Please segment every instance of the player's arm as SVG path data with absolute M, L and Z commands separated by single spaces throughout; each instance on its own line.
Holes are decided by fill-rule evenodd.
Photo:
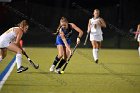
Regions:
M 77 38 L 77 44 L 81 43 L 80 42 L 80 40 L 83 34 L 83 31 L 73 23 L 70 23 L 73 29 L 77 31 L 79 34 Z
M 61 38 L 67 49 L 71 52 L 70 46 L 68 44 L 64 34 L 61 28 L 59 31 L 59 33 Z
M 138 35 L 140 32 L 140 23 L 137 27 L 137 30 L 134 38 L 137 39 Z
M 91 23 L 89 18 L 88 27 L 86 28 L 88 28 L 87 32 L 88 34 L 91 30 L 91 27 L 90 26 L 91 24 L 89 23 Z
M 106 24 L 104 20 L 101 18 L 100 17 L 99 24 L 100 26 L 106 28 Z
M 23 33 L 20 29 L 14 29 L 18 31 L 15 32 L 17 32 L 17 36 L 15 42 L 14 42 L 21 50 L 22 48 L 20 45 L 20 41 L 22 37 Z
M 138 33 L 140 33 L 140 23 L 137 28 Z

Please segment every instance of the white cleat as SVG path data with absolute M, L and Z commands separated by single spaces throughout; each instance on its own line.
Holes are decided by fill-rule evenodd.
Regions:
M 59 68 L 55 70 L 55 73 L 60 74 L 60 68 Z
M 50 68 L 50 72 L 53 72 L 55 67 L 55 65 L 52 65 Z

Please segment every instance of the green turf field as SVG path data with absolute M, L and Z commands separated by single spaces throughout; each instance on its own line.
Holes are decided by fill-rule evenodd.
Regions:
M 16 66 L 13 71 L 4 85 L 0 93 L 140 93 L 140 58 L 138 57 L 138 53 L 136 49 L 134 50 L 130 50 L 124 49 L 126 50 L 110 49 L 101 49 L 99 52 L 99 64 L 95 64 L 93 61 L 92 56 L 92 49 L 88 49 L 78 48 L 75 53 L 67 67 L 64 74 L 59 75 L 54 73 L 49 73 L 49 69 L 55 56 L 56 56 L 57 52 L 56 48 L 26 48 L 26 50 L 28 54 L 33 61 L 40 64 L 40 68 L 37 70 L 31 67 L 27 61 L 25 57 L 23 57 L 23 65 L 25 66 L 29 66 L 29 70 L 20 74 L 16 74 Z M 14 53 L 9 52 L 7 56 L 0 65 L 0 72 L 4 71 L 3 70 L 10 61 L 14 55 L 12 54 Z

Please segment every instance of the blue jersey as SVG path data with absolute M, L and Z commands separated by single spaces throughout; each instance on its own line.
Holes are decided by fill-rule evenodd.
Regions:
M 71 39 L 70 38 L 72 34 L 72 28 L 70 24 L 68 24 L 68 29 L 63 29 L 62 27 L 62 30 L 65 36 L 66 40 L 69 46 L 71 43 Z M 65 46 L 65 45 L 62 39 L 61 38 L 60 34 L 58 34 L 56 40 L 56 45 L 60 45 Z

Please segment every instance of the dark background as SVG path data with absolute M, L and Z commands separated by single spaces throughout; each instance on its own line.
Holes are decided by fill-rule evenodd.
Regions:
M 59 19 L 63 16 L 67 17 L 68 21 L 74 23 L 84 31 L 84 35 L 82 39 L 81 48 L 82 46 L 86 35 L 88 20 L 92 17 L 92 13 L 95 8 L 96 8 L 100 9 L 101 13 L 101 17 L 105 20 L 107 24 L 107 28 L 103 29 L 104 36 L 103 47 L 104 48 L 137 48 L 138 44 L 136 40 L 133 39 L 134 35 L 130 34 L 129 31 L 132 27 L 135 32 L 137 27 L 137 26 L 140 22 L 140 7 L 138 1 L 139 0 L 12 0 L 12 2 L 1 2 L 0 5 L 0 33 L 1 35 L 4 31 L 13 26 L 19 22 L 23 19 L 28 19 L 30 23 L 30 25 L 29 32 L 23 36 L 24 43 L 25 45 L 44 46 L 44 45 L 49 46 L 51 45 L 54 46 L 56 36 L 53 36 L 52 33 L 56 31 L 57 27 L 59 24 Z M 74 44 L 75 43 L 77 35 L 77 34 L 78 33 L 74 32 L 72 40 Z M 87 47 L 91 47 L 91 45 L 89 41 L 88 42 Z M 116 27 L 111 29 L 110 24 L 114 26 L 112 27 Z

